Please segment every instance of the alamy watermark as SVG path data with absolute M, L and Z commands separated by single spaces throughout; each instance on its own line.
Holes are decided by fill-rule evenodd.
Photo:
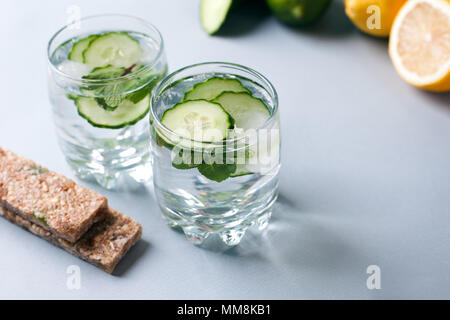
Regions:
M 373 29 L 379 30 L 382 28 L 381 23 L 381 9 L 379 6 L 375 5 L 371 5 L 367 7 L 366 13 L 370 15 L 366 21 L 366 25 L 369 30 L 375 30 Z
M 67 277 L 66 282 L 66 286 L 68 290 L 80 290 L 81 288 L 81 270 L 79 266 L 77 265 L 71 265 L 67 267 L 66 271 Z
M 366 270 L 366 273 L 370 275 L 367 279 L 366 281 L 366 285 L 369 290 L 372 290 L 377 289 L 377 290 L 381 289 L 381 270 L 379 266 L 377 265 L 369 265 Z
M 67 7 L 66 12 L 68 16 L 67 19 L 67 23 L 69 31 L 74 29 L 77 30 L 81 28 L 81 10 L 80 6 L 76 5 L 71 5 Z

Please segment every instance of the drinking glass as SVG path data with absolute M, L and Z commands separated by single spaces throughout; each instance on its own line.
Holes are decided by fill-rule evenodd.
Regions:
M 151 93 L 156 85 L 167 73 L 167 63 L 161 34 L 153 25 L 141 19 L 123 15 L 100 15 L 83 18 L 75 24 L 66 25 L 53 36 L 48 45 L 48 84 L 50 101 L 59 144 L 67 161 L 78 177 L 97 181 L 102 186 L 109 189 L 117 188 L 121 181 L 131 181 L 143 182 L 151 179 L 150 149 L 149 142 L 149 121 L 148 117 Z M 86 64 L 68 59 L 72 47 L 79 40 L 92 35 L 104 34 L 110 32 L 125 33 L 137 41 L 142 49 L 142 54 L 137 67 L 135 63 L 118 76 L 98 78 L 85 76 L 94 70 Z M 129 100 L 140 96 L 139 114 L 134 115 L 125 104 L 121 109 L 101 110 L 105 105 L 104 101 Z M 99 122 L 110 116 L 110 111 L 125 117 L 132 117 L 128 123 Z M 132 103 L 127 102 L 133 108 L 137 107 Z M 86 107 L 89 112 L 86 116 Z
M 226 244 L 230 246 L 238 244 L 250 226 L 255 225 L 261 229 L 267 227 L 278 192 L 278 175 L 280 167 L 280 131 L 277 93 L 272 84 L 259 72 L 237 64 L 220 62 L 210 62 L 188 66 L 169 75 L 158 85 L 152 98 L 150 115 L 151 143 L 154 187 L 156 198 L 163 214 L 170 227 L 182 229 L 190 242 L 199 246 L 211 235 L 216 235 Z M 237 79 L 250 91 L 253 97 L 261 99 L 270 111 L 270 115 L 261 126 L 236 134 L 236 130 L 223 141 L 207 142 L 188 138 L 181 136 L 164 125 L 161 120 L 165 111 L 182 101 L 186 92 L 198 84 L 214 77 Z M 224 162 L 220 164 L 209 159 L 206 165 L 205 154 L 220 154 Z M 199 165 L 205 165 L 211 169 L 207 177 L 199 169 Z

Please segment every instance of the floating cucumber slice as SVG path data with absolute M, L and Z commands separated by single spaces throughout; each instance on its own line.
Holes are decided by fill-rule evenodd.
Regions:
M 90 43 L 98 37 L 98 35 L 91 35 L 87 37 L 77 41 L 72 47 L 70 53 L 69 51 L 68 59 L 74 61 L 82 63 L 84 63 L 84 59 L 83 54 L 84 50 L 88 47 Z
M 99 105 L 96 99 L 85 97 L 78 97 L 75 102 L 78 109 L 78 113 L 91 124 L 96 127 L 114 129 L 122 128 L 129 125 L 133 125 L 143 118 L 148 113 L 150 106 L 150 95 L 147 95 L 146 97 L 136 104 L 127 99 L 122 101 L 117 108 L 112 111 L 106 110 Z
M 247 93 L 224 92 L 212 101 L 218 103 L 234 118 L 236 127 L 246 130 L 249 129 L 257 129 L 270 117 L 271 113 L 269 109 L 262 100 L 254 97 Z
M 166 111 L 160 121 L 168 128 L 183 137 L 191 139 L 206 141 L 221 141 L 227 137 L 229 129 L 234 126 L 234 120 L 219 104 L 210 102 L 205 100 L 194 100 L 181 103 Z
M 200 9 L 201 22 L 204 29 L 207 33 L 211 35 L 217 32 L 224 23 L 229 12 L 233 4 L 234 0 L 202 0 L 201 4 Z
M 92 67 L 101 67 L 109 65 L 117 67 L 124 67 L 126 68 L 136 63 L 140 58 L 143 51 L 138 41 L 125 32 L 110 32 L 99 36 L 90 43 L 83 53 L 84 61 L 87 64 Z
M 184 101 L 191 100 L 203 99 L 207 100 L 211 100 L 215 98 L 225 91 L 236 92 L 245 92 L 250 93 L 249 89 L 244 86 L 239 80 L 235 79 L 231 79 L 215 77 L 200 83 L 198 83 L 189 91 L 185 93 L 184 97 Z

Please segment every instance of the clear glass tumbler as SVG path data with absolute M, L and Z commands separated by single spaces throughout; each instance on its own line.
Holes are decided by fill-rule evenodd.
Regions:
M 231 63 L 211 62 L 189 66 L 173 73 L 164 79 L 156 89 L 152 98 L 150 115 L 151 127 L 153 178 L 156 197 L 163 214 L 170 227 L 181 228 L 190 242 L 199 245 L 212 234 L 218 235 L 223 242 L 230 246 L 238 244 L 250 226 L 255 225 L 262 229 L 267 226 L 278 194 L 278 174 L 280 166 L 280 131 L 277 93 L 272 85 L 263 75 L 249 68 Z M 267 107 L 269 115 L 259 127 L 240 131 L 235 127 L 225 140 L 212 142 L 190 139 L 184 137 L 166 127 L 161 120 L 164 112 L 185 99 L 185 94 L 197 84 L 214 77 L 239 80 L 253 97 L 261 100 Z M 198 119 L 198 114 L 192 114 L 185 117 L 183 121 Z
M 59 30 L 51 39 L 48 45 L 48 80 L 49 94 L 59 143 L 66 159 L 79 178 L 97 181 L 102 186 L 109 189 L 117 187 L 120 181 L 131 181 L 143 182 L 151 179 L 150 149 L 149 142 L 149 113 L 151 93 L 154 88 L 167 73 L 167 64 L 161 34 L 154 26 L 138 18 L 121 15 L 101 15 L 83 18 L 75 24 L 68 25 Z

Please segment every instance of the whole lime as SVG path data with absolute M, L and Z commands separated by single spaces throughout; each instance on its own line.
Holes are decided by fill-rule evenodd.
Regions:
M 331 2 L 331 0 L 266 0 L 268 5 L 272 12 L 276 15 L 278 19 L 287 24 L 292 25 L 306 25 L 314 22 L 319 19 L 326 10 Z

